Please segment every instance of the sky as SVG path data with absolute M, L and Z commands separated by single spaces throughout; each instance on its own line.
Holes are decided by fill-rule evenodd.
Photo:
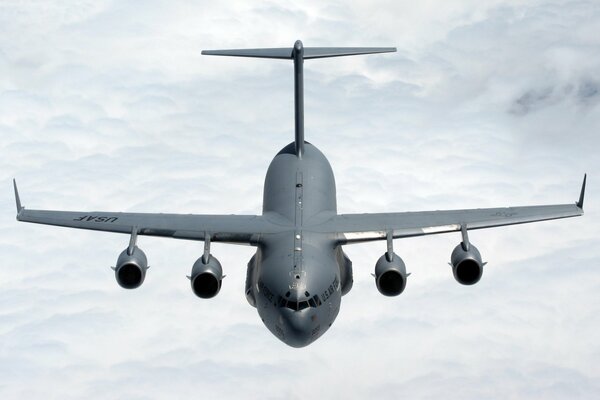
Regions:
M 321 1 L 38 1 L 6 0 L 0 4 L 0 399 L 107 399 L 240 398 L 280 399 L 335 398 L 587 399 L 600 397 L 600 231 L 598 221 L 600 161 L 600 4 L 596 1 Z M 289 61 L 201 57 L 201 49 L 290 46 L 299 38 L 308 46 L 397 46 L 398 53 L 305 62 L 305 137 L 328 157 L 336 176 L 339 213 L 410 211 L 576 202 L 584 172 L 589 174 L 585 217 L 471 232 L 470 237 L 488 263 L 481 282 L 468 288 L 455 282 L 447 262 L 461 235 L 449 234 L 394 241 L 411 274 L 404 294 L 392 299 L 379 295 L 371 275 L 386 243 L 345 246 L 354 268 L 354 289 L 342 299 L 341 313 L 328 332 L 308 348 L 288 348 L 266 329 L 244 295 L 245 268 L 254 248 L 214 244 L 211 252 L 221 261 L 226 275 L 220 295 L 208 301 L 194 297 L 186 276 L 204 248 L 200 242 L 141 237 L 137 244 L 146 252 L 151 267 L 142 288 L 129 291 L 119 288 L 110 269 L 130 238 L 122 235 L 16 223 L 11 179 L 16 176 L 24 207 L 43 209 L 220 214 L 261 214 L 263 178 L 273 156 L 293 139 L 293 67 Z

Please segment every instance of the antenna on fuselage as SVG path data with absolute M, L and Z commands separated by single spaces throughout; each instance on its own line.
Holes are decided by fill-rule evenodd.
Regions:
M 295 154 L 301 158 L 304 152 L 304 113 L 303 90 L 303 61 L 307 59 L 322 58 L 342 56 L 372 54 L 391 52 L 396 52 L 396 47 L 307 47 L 305 48 L 300 40 L 297 40 L 292 48 L 268 48 L 246 49 L 218 50 L 203 50 L 201 54 L 207 55 L 230 56 L 281 59 L 292 59 L 294 62 L 294 87 L 295 109 Z

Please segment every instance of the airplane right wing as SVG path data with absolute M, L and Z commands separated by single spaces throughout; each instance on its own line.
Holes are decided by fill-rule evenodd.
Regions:
M 270 222 L 265 217 L 254 215 L 209 215 L 187 214 L 137 213 L 76 211 L 36 210 L 27 209 L 22 206 L 15 181 L 14 186 L 18 221 L 82 229 L 131 234 L 135 231 L 137 235 L 159 236 L 203 241 L 210 234 L 210 241 L 253 245 L 257 244 L 262 234 L 272 233 L 278 231 L 278 226 Z

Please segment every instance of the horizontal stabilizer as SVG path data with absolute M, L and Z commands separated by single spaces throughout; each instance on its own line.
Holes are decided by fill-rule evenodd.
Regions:
M 373 54 L 391 52 L 396 52 L 396 47 L 303 47 L 303 59 L 309 59 L 322 58 L 343 56 Z M 267 48 L 245 49 L 217 50 L 203 50 L 201 54 L 206 55 L 228 56 L 243 57 L 268 58 L 277 59 L 293 59 L 293 54 L 294 48 L 291 47 L 287 48 Z
M 243 49 L 217 50 L 203 50 L 201 54 L 206 55 L 263 58 L 292 60 L 294 65 L 294 91 L 295 99 L 294 103 L 295 113 L 295 143 L 294 141 L 295 155 L 300 159 L 304 151 L 304 111 L 303 88 L 303 65 L 305 59 L 309 59 L 333 57 L 356 55 L 360 55 L 395 52 L 396 47 L 304 47 L 302 41 L 297 40 L 292 47 L 284 48 L 265 48 Z
M 246 57 L 265 58 L 282 59 L 292 59 L 292 54 L 293 48 L 258 48 L 254 49 L 242 49 L 220 50 L 204 50 L 200 53 L 203 55 L 211 55 L 225 56 Z
M 379 53 L 396 52 L 396 47 L 304 47 L 304 59 L 308 59 L 332 57 L 356 55 L 376 54 Z

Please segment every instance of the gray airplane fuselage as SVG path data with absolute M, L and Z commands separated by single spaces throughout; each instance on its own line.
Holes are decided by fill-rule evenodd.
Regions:
M 293 142 L 279 152 L 269 166 L 265 180 L 263 208 L 263 215 L 272 222 L 290 228 L 284 232 L 261 237 L 257 252 L 248 265 L 246 294 L 251 304 L 255 305 L 264 324 L 274 335 L 287 344 L 294 347 L 303 347 L 313 342 L 329 328 L 338 314 L 342 295 L 348 292 L 352 284 L 351 262 L 332 238 L 316 232 L 311 232 L 310 226 L 317 226 L 337 213 L 335 180 L 330 164 L 322 153 L 315 147 L 306 142 L 302 158 L 295 155 Z
M 305 47 L 297 40 L 292 48 L 205 50 L 202 54 L 222 56 L 251 57 L 294 60 L 294 92 L 295 140 L 276 155 L 269 166 L 265 179 L 262 215 L 233 215 L 68 211 L 27 209 L 22 206 L 15 179 L 13 182 L 18 221 L 126 234 L 130 235 L 129 245 L 121 252 L 113 269 L 118 284 L 127 290 L 137 288 L 143 283 L 149 265 L 145 254 L 137 245 L 138 235 L 157 236 L 204 241 L 204 253 L 193 265 L 189 276 L 191 288 L 195 295 L 203 299 L 213 298 L 219 293 L 224 275 L 221 264 L 211 253 L 211 242 L 252 245 L 258 248 L 248 264 L 245 291 L 248 302 L 255 307 L 267 328 L 284 343 L 293 347 L 306 347 L 326 332 L 338 315 L 342 298 L 352 287 L 352 263 L 342 250 L 342 245 L 378 240 L 387 242 L 387 250 L 375 263 L 375 285 L 383 296 L 397 296 L 405 290 L 408 274 L 403 260 L 393 250 L 393 239 L 454 232 L 459 232 L 463 240 L 452 250 L 450 263 L 455 280 L 464 285 L 473 285 L 481 279 L 485 264 L 479 251 L 469 239 L 468 231 L 472 230 L 579 216 L 583 215 L 586 174 L 583 180 L 578 201 L 573 204 L 408 212 L 337 214 L 335 179 L 330 164 L 322 153 L 304 138 L 303 62 L 309 59 L 394 52 L 395 48 L 335 47 Z

